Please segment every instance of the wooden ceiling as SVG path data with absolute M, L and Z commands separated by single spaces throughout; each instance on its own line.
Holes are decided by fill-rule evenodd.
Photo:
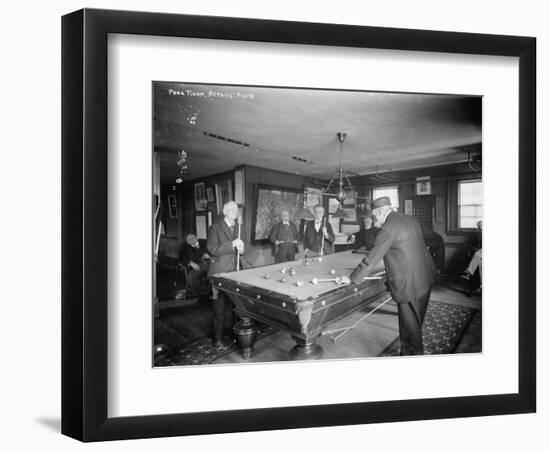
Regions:
M 161 183 L 172 184 L 180 174 L 177 164 L 178 152 L 183 149 L 188 153 L 188 168 L 182 177 L 187 181 L 226 171 L 238 165 L 247 164 L 321 178 L 331 178 L 339 164 L 339 146 L 337 132 L 348 133 L 344 143 L 344 168 L 351 176 L 416 168 L 467 161 L 468 151 L 479 154 L 481 150 L 481 98 L 463 96 L 299 89 L 185 84 L 160 82 L 154 84 L 154 150 L 161 152 Z

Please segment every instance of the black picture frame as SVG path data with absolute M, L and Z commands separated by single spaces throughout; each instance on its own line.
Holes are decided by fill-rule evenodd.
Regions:
M 527 37 L 446 32 L 233 18 L 84 9 L 64 16 L 62 22 L 62 433 L 83 441 L 91 441 L 341 425 L 535 412 L 536 408 L 536 138 L 536 38 Z M 517 393 L 460 397 L 307 406 L 109 418 L 107 414 L 107 197 L 107 37 L 111 33 L 283 43 L 487 55 L 519 57 L 519 221 L 519 290 L 518 294 L 519 384 Z
M 252 219 L 251 223 L 252 233 L 252 242 L 255 246 L 256 244 L 263 245 L 271 245 L 271 242 L 269 240 L 269 231 L 267 231 L 267 236 L 262 238 L 258 236 L 256 231 L 257 225 L 258 209 L 260 205 L 260 191 L 278 191 L 295 194 L 298 196 L 303 196 L 303 190 L 299 189 L 278 186 L 272 185 L 265 185 L 261 184 L 256 186 L 255 193 L 255 200 L 254 209 L 252 213 Z M 279 216 L 275 216 L 273 225 L 281 220 Z M 300 223 L 298 221 L 297 227 L 299 228 Z

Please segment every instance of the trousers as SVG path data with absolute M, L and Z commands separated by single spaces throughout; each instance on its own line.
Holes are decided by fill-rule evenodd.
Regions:
M 426 294 L 414 302 L 410 302 L 398 303 L 398 309 L 399 333 L 401 348 L 401 355 L 420 355 L 424 354 L 422 331 L 422 327 L 427 309 L 431 293 L 431 288 Z
M 277 263 L 289 261 L 294 261 L 295 259 L 295 252 L 296 254 L 295 248 L 293 244 L 289 245 L 290 244 L 280 244 L 278 250 L 277 254 L 275 256 L 275 263 Z
M 232 304 L 224 292 L 218 291 L 214 296 L 213 301 L 213 337 L 214 341 L 221 341 L 223 337 L 226 326 L 233 326 L 233 312 L 229 319 L 227 312 L 232 310 Z

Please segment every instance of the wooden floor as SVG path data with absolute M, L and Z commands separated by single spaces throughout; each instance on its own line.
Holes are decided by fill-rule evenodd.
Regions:
M 331 338 L 335 337 L 338 333 L 323 335 L 316 341 L 325 349 L 321 359 L 339 359 L 376 357 L 390 344 L 398 337 L 397 305 L 391 302 L 384 305 L 335 342 Z M 279 332 L 260 341 L 256 344 L 256 353 L 249 362 L 288 361 L 288 352 L 296 343 L 287 333 Z M 481 312 L 481 298 L 475 296 L 467 297 L 464 293 L 438 285 L 433 288 L 431 299 L 437 301 L 470 308 Z M 475 352 L 481 350 L 481 314 L 476 314 L 461 340 L 458 347 L 457 352 Z M 381 302 L 369 305 L 366 309 L 358 311 L 335 323 L 330 329 L 339 329 L 348 327 L 363 317 Z M 243 360 L 239 354 L 233 353 L 214 362 L 216 364 L 243 363 Z
M 391 302 L 382 307 L 334 342 L 331 338 L 337 337 L 337 333 L 323 335 L 317 340 L 324 350 L 323 359 L 340 359 L 374 357 L 378 355 L 392 342 L 398 337 L 397 306 Z M 212 311 L 211 300 L 206 299 L 202 301 L 177 301 L 161 302 L 160 316 L 155 321 L 155 345 L 162 343 L 173 349 L 177 349 L 191 342 L 212 337 Z M 468 297 L 460 279 L 444 278 L 443 285 L 435 285 L 432 291 L 431 300 L 470 308 L 478 311 L 463 335 L 455 352 L 459 353 L 481 352 L 481 296 Z M 288 352 L 296 343 L 287 333 L 278 332 L 260 340 L 256 345 L 256 352 L 250 362 L 280 361 L 288 360 Z M 371 304 L 366 309 L 353 313 L 332 325 L 331 329 L 346 328 L 360 319 L 378 304 Z M 237 352 L 215 361 L 215 364 L 241 363 L 245 362 Z M 232 312 L 227 308 L 227 334 L 231 333 L 230 321 Z M 171 278 L 166 279 L 171 284 L 167 288 L 167 295 L 172 282 Z

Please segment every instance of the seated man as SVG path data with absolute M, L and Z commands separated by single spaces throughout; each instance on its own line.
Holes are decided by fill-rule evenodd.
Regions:
M 479 270 L 480 284 L 478 290 L 481 290 L 482 270 L 482 222 L 481 220 L 477 222 L 477 226 L 479 231 L 478 236 L 476 236 L 475 242 L 472 247 L 473 255 L 465 271 L 460 275 L 464 278 L 471 281 L 473 278 L 476 270 Z
M 180 249 L 179 258 L 180 256 L 180 262 L 188 268 L 188 282 L 190 285 L 192 295 L 201 295 L 201 281 L 206 280 L 208 269 L 210 256 L 206 250 L 201 249 L 198 239 L 195 234 L 188 234 L 183 244 Z
M 314 208 L 315 221 L 308 221 L 305 229 L 303 242 L 305 253 L 312 253 L 315 255 L 328 254 L 332 253 L 332 244 L 335 239 L 331 224 L 325 216 L 325 208 L 321 205 L 316 205 Z
M 269 235 L 269 241 L 273 244 L 274 248 L 275 263 L 295 260 L 295 256 L 298 251 L 298 247 L 299 233 L 296 225 L 289 220 L 289 213 L 286 209 L 281 212 L 281 222 L 274 225 Z
M 363 249 L 368 251 L 372 249 L 377 235 L 380 230 L 379 228 L 373 226 L 373 217 L 370 215 L 366 215 L 363 219 L 364 228 L 357 232 L 349 236 L 348 241 L 354 245 L 354 250 Z

